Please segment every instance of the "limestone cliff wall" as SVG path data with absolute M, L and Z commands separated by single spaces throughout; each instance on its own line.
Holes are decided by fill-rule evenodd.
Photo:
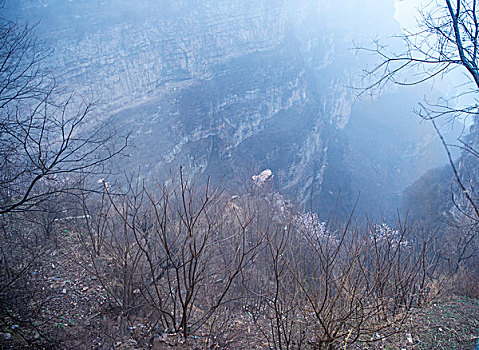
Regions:
M 132 131 L 131 159 L 125 164 L 132 167 L 140 164 L 144 172 L 150 176 L 161 177 L 181 165 L 189 167 L 193 172 L 208 174 L 227 183 L 233 183 L 265 168 L 273 169 L 276 186 L 307 202 L 311 193 L 317 199 L 326 197 L 332 205 L 338 192 L 352 193 L 344 155 L 348 148 L 340 133 L 348 122 L 355 96 L 348 87 L 363 66 L 351 51 L 354 38 L 369 38 L 377 32 L 386 32 L 392 29 L 393 1 L 353 0 L 335 1 L 291 0 L 138 0 L 8 0 L 6 9 L 11 16 L 38 23 L 37 32 L 44 45 L 55 48 L 49 62 L 60 85 L 81 94 L 92 92 L 102 100 L 96 118 L 112 116 L 115 124 Z M 371 14 L 379 6 L 385 15 L 379 19 L 372 19 Z

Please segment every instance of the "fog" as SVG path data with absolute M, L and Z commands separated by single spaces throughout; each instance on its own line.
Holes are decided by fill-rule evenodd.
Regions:
M 356 49 L 373 47 L 376 40 L 400 49 L 401 42 L 390 37 L 401 32 L 401 28 L 415 30 L 416 8 L 423 5 L 424 1 L 346 0 L 337 1 L 325 0 L 202 1 L 186 0 L 155 1 L 97 0 L 9 0 L 3 10 L 11 18 L 34 25 L 39 45 L 53 50 L 46 63 L 61 89 L 99 101 L 91 123 L 110 119 L 115 127 L 131 131 L 131 148 L 125 161 L 110 165 L 119 173 L 140 168 L 146 179 L 165 179 L 171 170 L 184 166 L 190 173 L 220 181 L 232 192 L 264 169 L 272 169 L 275 190 L 307 207 L 312 205 L 324 219 L 337 207 L 340 215 L 347 216 L 359 195 L 358 214 L 389 218 L 395 217 L 397 209 L 404 208 L 403 192 L 429 170 L 446 163 L 447 158 L 431 126 L 413 113 L 420 102 L 452 97 L 455 93 L 456 81 L 432 81 L 419 87 L 399 88 L 390 83 L 381 90 L 360 94 L 364 85 L 364 70 L 380 61 L 378 55 Z M 462 127 L 443 125 L 443 133 L 452 140 Z

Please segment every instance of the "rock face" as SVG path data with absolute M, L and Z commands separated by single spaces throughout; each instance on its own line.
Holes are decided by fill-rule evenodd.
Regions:
M 350 49 L 354 40 L 369 39 L 376 33 L 390 33 L 397 28 L 393 21 L 394 1 L 352 0 L 337 1 L 287 0 L 138 0 L 9 0 L 6 9 L 11 16 L 35 22 L 40 19 L 37 31 L 42 42 L 55 49 L 49 61 L 60 85 L 81 93 L 94 92 L 102 101 L 97 118 L 112 116 L 113 124 L 132 131 L 133 148 L 127 166 L 135 170 L 139 163 L 145 176 L 163 178 L 181 165 L 193 172 L 208 175 L 229 185 L 236 185 L 267 168 L 275 174 L 275 186 L 305 204 L 312 198 L 314 207 L 317 203 L 326 217 L 341 192 L 340 211 L 349 212 L 359 190 L 352 180 L 354 176 L 351 172 L 351 149 L 345 129 L 352 113 L 355 96 L 352 90 L 347 87 L 363 66 Z M 376 10 L 384 14 L 379 19 L 371 16 Z M 361 171 L 361 166 L 355 166 L 354 171 Z

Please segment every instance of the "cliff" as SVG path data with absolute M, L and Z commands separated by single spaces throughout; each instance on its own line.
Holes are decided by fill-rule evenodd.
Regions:
M 33 22 L 40 21 L 36 31 L 43 44 L 55 49 L 48 62 L 54 69 L 59 85 L 86 95 L 91 91 L 102 100 L 95 118 L 112 117 L 113 124 L 132 131 L 131 157 L 124 165 L 132 169 L 140 165 L 146 177 L 164 178 L 170 170 L 182 165 L 194 173 L 208 175 L 229 185 L 237 185 L 264 169 L 269 168 L 275 175 L 275 186 L 305 204 L 313 197 L 313 206 L 320 202 L 320 211 L 330 211 L 341 192 L 341 211 L 348 212 L 361 189 L 352 180 L 351 149 L 345 129 L 354 108 L 355 94 L 348 86 L 359 75 L 364 63 L 352 52 L 353 40 L 368 40 L 378 34 L 390 33 L 397 29 L 393 16 L 394 10 L 393 1 L 372 1 L 346 0 L 341 2 L 301 0 L 243 0 L 239 1 L 145 0 L 134 2 L 123 0 L 10 0 L 6 8 L 10 16 Z M 405 184 L 387 184 L 395 194 Z M 374 189 L 377 180 L 384 184 L 382 177 L 371 179 L 370 187 Z M 376 10 L 384 14 L 380 19 L 372 15 Z M 362 171 L 361 166 L 354 166 L 354 172 Z

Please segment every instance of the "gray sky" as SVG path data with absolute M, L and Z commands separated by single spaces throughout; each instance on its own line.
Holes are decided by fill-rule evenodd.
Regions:
M 395 0 L 395 5 L 396 9 L 395 16 L 396 20 L 400 23 L 401 27 L 409 30 L 413 30 L 416 26 L 417 8 L 423 7 L 427 4 L 431 2 L 431 0 Z

